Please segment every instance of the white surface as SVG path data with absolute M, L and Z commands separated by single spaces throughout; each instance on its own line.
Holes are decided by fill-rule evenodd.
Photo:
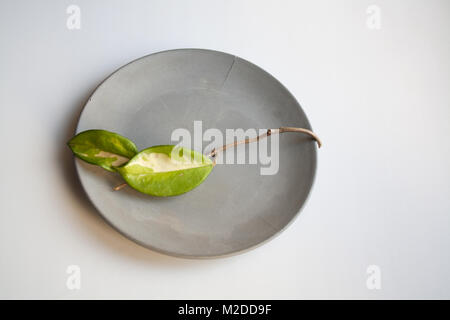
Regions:
M 10 1 L 0 3 L 0 126 L 2 149 L 0 219 L 0 298 L 368 298 L 450 298 L 450 149 L 449 145 L 450 125 L 450 2 L 446 1 L 141 1 Z M 96 85 L 115 69 L 136 58 L 153 52 L 180 47 L 208 48 L 232 53 L 254 62 L 274 75 L 297 97 L 324 144 L 320 151 L 317 178 L 310 198 L 300 216 L 285 232 L 271 242 L 248 253 L 224 259 L 200 261 L 172 258 L 149 251 L 124 238 L 105 223 L 85 197 L 75 174 L 71 154 L 65 144 L 73 132 L 81 107 Z M 382 290 L 368 290 L 366 268 L 373 263 L 381 268 Z M 366 27 L 366 8 L 375 3 L 381 10 L 381 30 L 372 30 Z M 68 290 L 66 267 L 73 264 L 81 267 L 81 290 Z M 81 8 L 81 30 L 68 30 L 66 9 L 72 3 Z

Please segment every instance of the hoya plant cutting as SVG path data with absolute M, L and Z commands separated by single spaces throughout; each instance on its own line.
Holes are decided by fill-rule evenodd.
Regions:
M 215 159 L 218 153 L 224 151 L 228 148 L 243 144 L 252 143 L 275 134 L 280 134 L 286 132 L 296 132 L 309 135 L 316 141 L 320 149 L 321 141 L 312 131 L 303 128 L 281 127 L 277 129 L 269 129 L 262 135 L 222 146 L 205 155 L 189 149 L 173 145 L 165 145 L 153 146 L 140 151 L 132 141 L 118 134 L 104 130 L 89 130 L 79 133 L 67 143 L 75 156 L 91 164 L 99 166 L 106 170 L 120 174 L 126 182 L 113 188 L 118 190 L 127 185 L 145 194 L 162 197 L 179 195 L 188 192 L 202 183 L 212 171 L 215 165 Z

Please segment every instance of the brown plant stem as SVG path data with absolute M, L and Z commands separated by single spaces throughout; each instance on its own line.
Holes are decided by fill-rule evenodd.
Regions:
M 250 138 L 225 145 L 211 151 L 208 156 L 215 157 L 217 153 L 222 152 L 231 147 L 235 147 L 235 146 L 243 144 L 247 144 L 258 141 L 269 136 L 276 134 L 280 134 L 286 132 L 295 132 L 304 133 L 310 135 L 317 143 L 319 148 L 323 145 L 319 137 L 315 133 L 310 130 L 302 128 L 290 127 L 281 127 L 277 129 L 269 129 L 264 133 L 254 138 Z
M 114 191 L 118 191 L 120 190 L 126 186 L 127 186 L 127 183 L 121 183 L 123 184 L 118 185 L 113 188 Z

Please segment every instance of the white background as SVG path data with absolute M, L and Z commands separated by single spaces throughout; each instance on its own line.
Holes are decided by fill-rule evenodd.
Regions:
M 450 1 L 189 1 L 2 1 L 0 5 L 0 91 L 1 177 L 0 210 L 0 298 L 374 298 L 450 298 L 450 58 Z M 234 54 L 251 61 L 273 74 L 297 97 L 324 144 L 320 151 L 317 178 L 311 195 L 299 218 L 283 233 L 272 241 L 246 254 L 216 260 L 185 260 L 154 253 L 126 239 L 105 223 L 84 195 L 75 173 L 71 154 L 65 143 L 73 133 L 79 112 L 96 85 L 115 69 L 132 60 L 152 52 L 183 47 L 209 48 Z M 81 267 L 81 290 L 68 290 L 66 268 L 73 263 Z M 81 8 L 81 30 L 68 30 L 66 8 L 73 3 Z M 381 268 L 381 291 L 366 288 L 367 267 L 373 264 Z M 367 28 L 367 9 L 372 3 L 381 8 L 381 30 Z

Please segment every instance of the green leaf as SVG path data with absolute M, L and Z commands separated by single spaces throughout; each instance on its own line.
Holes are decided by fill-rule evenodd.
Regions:
M 181 194 L 189 191 L 196 187 L 204 181 L 211 171 L 214 165 L 210 159 L 197 152 L 184 148 L 178 147 L 171 145 L 165 145 L 151 147 L 140 152 L 126 164 L 116 169 L 131 187 L 143 193 L 156 196 L 172 196 Z
M 109 171 L 116 171 L 116 167 L 122 165 L 137 154 L 138 150 L 134 143 L 128 139 L 115 133 L 103 130 L 88 130 L 78 134 L 69 141 L 68 144 L 74 154 L 79 158 L 89 163 L 100 166 Z

